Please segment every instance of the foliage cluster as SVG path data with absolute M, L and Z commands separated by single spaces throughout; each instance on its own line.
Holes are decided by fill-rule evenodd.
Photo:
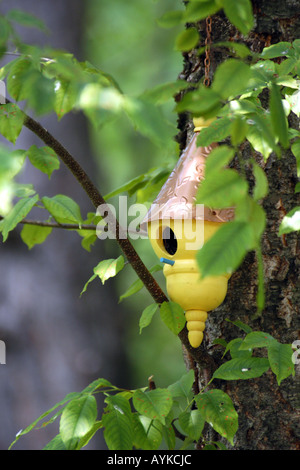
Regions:
M 25 100 L 25 108 L 39 115 L 55 112 L 59 121 L 67 112 L 82 111 L 95 128 L 123 113 L 127 116 L 136 130 L 160 146 L 173 137 L 175 129 L 164 117 L 163 106 L 173 100 L 174 94 L 185 90 L 183 98 L 173 110 L 178 113 L 188 112 L 194 117 L 212 119 L 212 123 L 198 135 L 198 145 L 205 146 L 213 142 L 228 141 L 212 152 L 208 159 L 205 181 L 199 189 L 197 201 L 212 207 L 236 207 L 236 219 L 222 227 L 198 253 L 197 258 L 203 277 L 234 271 L 241 263 L 248 251 L 256 250 L 258 261 L 258 311 L 264 308 L 263 268 L 260 243 L 266 224 L 266 214 L 261 203 L 268 193 L 268 183 L 265 173 L 253 158 L 251 162 L 255 183 L 251 192 L 244 174 L 246 165 L 240 145 L 246 140 L 266 161 L 272 153 L 283 159 L 282 150 L 292 149 L 300 176 L 300 131 L 289 127 L 288 118 L 291 112 L 300 117 L 300 40 L 275 44 L 257 54 L 239 43 L 220 43 L 212 46 L 229 48 L 231 56 L 217 68 L 210 89 L 199 83 L 190 90 L 187 83 L 180 80 L 160 85 L 137 96 L 125 95 L 113 77 L 88 62 L 80 62 L 72 55 L 64 51 L 25 45 L 16 33 L 13 26 L 15 22 L 32 27 L 44 28 L 43 24 L 33 16 L 13 9 L 6 17 L 0 16 L 0 46 L 2 54 L 16 47 L 19 55 L 1 69 L 0 79 L 6 80 L 8 93 L 16 103 L 7 102 L 0 107 L 0 132 L 10 142 L 15 144 L 27 116 L 17 103 Z M 230 397 L 219 389 L 202 390 L 194 396 L 192 389 L 194 378 L 191 370 L 168 388 L 122 390 L 103 378 L 95 381 L 80 393 L 72 393 L 45 413 L 17 436 L 17 440 L 47 418 L 45 425 L 60 417 L 60 433 L 47 445 L 46 449 L 79 449 L 86 445 L 98 430 L 103 429 L 108 449 L 157 449 L 162 445 L 174 450 L 177 436 L 183 439 L 183 449 L 200 440 L 205 422 L 231 443 L 238 428 L 238 417 Z M 82 239 L 83 248 L 90 251 L 97 238 L 94 228 L 100 220 L 96 213 L 82 214 L 79 204 L 66 194 L 58 194 L 52 197 L 37 194 L 32 184 L 19 184 L 16 179 L 27 161 L 49 177 L 59 169 L 60 162 L 52 148 L 45 146 L 11 151 L 0 145 L 0 229 L 4 242 L 19 223 L 25 223 L 20 236 L 29 249 L 47 240 L 56 223 L 76 231 Z M 241 324 L 246 336 L 227 343 L 219 340 L 231 358 L 215 371 L 211 380 L 240 380 L 258 377 L 271 369 L 277 378 L 278 384 L 294 372 L 291 346 L 280 343 L 267 333 L 251 331 L 248 326 Z M 229 20 L 246 36 L 254 24 L 250 0 L 212 0 L 206 1 L 190 1 L 185 11 L 167 12 L 158 22 L 164 27 L 196 22 L 223 9 Z M 125 192 L 141 203 L 151 202 L 154 192 L 165 180 L 170 169 L 155 167 L 108 194 L 107 199 Z M 178 334 L 185 324 L 184 311 L 171 301 L 160 304 L 152 304 L 145 308 L 140 319 L 140 331 L 151 323 L 154 314 L 159 310 L 162 320 L 174 334 Z M 104 282 L 122 270 L 126 263 L 122 255 L 116 259 L 100 260 L 92 276 L 83 289 L 85 293 L 89 282 L 98 277 Z M 189 51 L 199 43 L 199 36 L 195 29 L 189 27 L 177 37 L 176 46 L 179 51 Z M 278 235 L 286 234 L 300 229 L 300 207 L 296 207 L 283 218 Z M 45 211 L 45 225 L 26 224 L 24 219 L 36 205 Z M 99 421 L 95 396 L 101 392 L 105 397 L 105 409 Z M 139 278 L 121 297 L 126 298 L 144 288 Z M 241 173 L 227 167 L 236 155 L 240 160 Z M 254 348 L 265 348 L 265 357 L 252 356 Z M 224 444 L 203 442 L 203 448 L 222 448 Z M 263 96 L 269 96 L 266 106 Z M 294 191 L 300 192 L 299 182 Z M 153 266 L 152 273 L 161 268 Z

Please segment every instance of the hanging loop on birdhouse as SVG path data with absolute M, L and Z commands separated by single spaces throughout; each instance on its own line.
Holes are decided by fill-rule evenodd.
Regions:
M 204 85 L 208 87 L 210 84 L 210 57 L 211 41 L 212 21 L 211 17 L 210 16 L 206 18 L 206 29 L 205 50 L 205 57 L 204 62 L 205 72 Z

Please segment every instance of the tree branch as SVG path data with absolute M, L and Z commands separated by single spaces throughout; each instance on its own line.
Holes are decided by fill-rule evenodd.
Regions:
M 77 224 L 60 224 L 56 222 L 52 222 L 42 221 L 28 219 L 24 219 L 20 221 L 20 223 L 26 225 L 31 225 L 49 228 L 55 228 L 69 230 L 89 230 L 94 231 L 96 230 L 96 226 L 92 224 L 83 224 L 80 226 Z M 4 217 L 0 215 L 0 221 L 4 219 Z
M 23 112 L 25 117 L 23 125 L 36 135 L 48 146 L 54 150 L 54 151 L 74 176 L 86 193 L 96 209 L 101 205 L 106 204 L 105 200 L 97 188 L 84 170 L 71 154 L 65 149 L 61 143 L 38 122 Z M 161 304 L 170 301 L 145 265 L 128 239 L 126 230 L 120 226 L 119 222 L 111 211 L 109 205 L 106 205 L 108 216 L 116 228 L 116 239 L 128 262 L 133 268 L 156 303 Z M 178 335 L 179 339 L 190 355 L 195 361 L 201 363 L 203 356 L 207 357 L 208 353 L 203 353 L 200 348 L 195 349 L 189 344 L 187 327 L 185 326 Z M 33 221 L 24 219 L 21 223 L 57 228 L 72 229 L 79 229 L 78 225 L 74 224 L 58 224 L 54 223 Z M 82 226 L 82 229 L 94 229 L 94 226 L 89 228 Z M 10 103 L 10 100 L 6 99 L 6 103 Z
M 71 154 L 64 148 L 62 144 L 58 141 L 39 123 L 24 113 L 25 115 L 24 125 L 44 142 L 48 146 L 53 149 L 62 161 L 69 169 L 85 191 L 95 208 L 106 203 L 103 197 L 84 170 Z M 127 259 L 143 283 L 154 300 L 160 304 L 168 299 L 156 281 L 146 267 L 127 237 L 126 231 L 120 225 L 107 205 L 108 218 L 115 222 L 116 232 L 116 238 L 119 245 Z

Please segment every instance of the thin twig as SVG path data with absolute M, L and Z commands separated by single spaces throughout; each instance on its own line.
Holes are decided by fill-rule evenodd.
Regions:
M 77 161 L 63 146 L 59 141 L 38 122 L 25 113 L 24 126 L 36 135 L 48 146 L 53 149 L 58 156 L 69 169 L 85 191 L 96 209 L 101 205 L 107 203 L 97 188 L 93 183 L 87 174 Z M 155 301 L 159 304 L 169 300 L 166 296 L 137 253 L 133 246 L 128 239 L 126 232 L 119 224 L 110 208 L 108 204 L 106 207 L 109 219 L 113 222 L 116 229 L 116 239 L 125 256 Z M 11 103 L 7 99 L 6 103 Z
M 154 390 L 156 389 L 156 385 L 153 379 L 154 376 L 152 374 L 148 379 L 148 384 L 149 390 Z
M 51 228 L 55 228 L 69 230 L 85 230 L 96 231 L 97 226 L 90 224 L 83 224 L 80 226 L 77 224 L 60 224 L 56 222 L 52 222 L 42 221 L 28 219 L 24 219 L 20 221 L 20 224 L 37 226 Z M 0 221 L 4 219 L 4 217 L 0 215 Z

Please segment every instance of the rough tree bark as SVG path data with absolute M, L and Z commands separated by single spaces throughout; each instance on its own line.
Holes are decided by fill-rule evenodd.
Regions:
M 299 203 L 299 194 L 294 193 L 296 181 L 296 162 L 291 152 L 286 151 L 281 160 L 272 155 L 265 164 L 260 154 L 254 152 L 247 143 L 242 148 L 243 156 L 246 160 L 253 156 L 265 171 L 269 184 L 269 194 L 262 202 L 267 214 L 267 226 L 262 242 L 266 295 L 266 305 L 260 317 L 256 318 L 257 264 L 255 253 L 250 252 L 238 270 L 232 275 L 226 300 L 220 307 L 210 314 L 207 322 L 206 335 L 202 348 L 207 350 L 217 367 L 222 363 L 223 348 L 211 344 L 215 338 L 222 337 L 229 341 L 241 335 L 241 331 L 224 319 L 235 320 L 239 319 L 254 329 L 267 332 L 283 343 L 291 343 L 299 338 L 300 332 L 299 314 L 300 296 L 300 273 L 299 236 L 296 232 L 283 237 L 277 235 L 279 225 L 284 215 Z M 220 380 L 215 385 L 228 393 L 233 400 L 239 415 L 239 427 L 235 442 L 235 450 L 300 450 L 300 389 L 299 366 L 296 366 L 296 375 L 285 380 L 278 387 L 274 373 L 269 372 L 257 379 L 225 382 Z M 282 41 L 291 41 L 300 37 L 300 6 L 298 0 L 252 0 L 256 26 L 246 39 L 231 25 L 223 14 L 218 14 L 212 17 L 212 43 L 233 40 L 244 43 L 254 51 L 260 52 L 264 47 Z M 204 73 L 203 56 L 197 55 L 197 49 L 184 54 L 184 69 L 180 77 L 192 83 L 203 81 Z M 192 129 L 190 117 L 184 114 L 179 116 L 179 142 L 184 148 Z M 211 60 L 211 75 L 219 64 L 228 57 L 228 50 L 218 48 L 213 52 Z M 193 26 L 198 28 L 203 42 L 205 38 L 205 20 Z M 209 428 L 206 434 L 207 439 L 218 439 Z M 290 125 L 294 127 L 298 125 L 296 117 L 290 115 Z M 250 168 L 247 173 L 250 186 L 253 179 Z M 203 379 L 203 367 L 200 366 L 200 380 Z M 234 162 L 234 166 L 238 169 L 238 162 Z

